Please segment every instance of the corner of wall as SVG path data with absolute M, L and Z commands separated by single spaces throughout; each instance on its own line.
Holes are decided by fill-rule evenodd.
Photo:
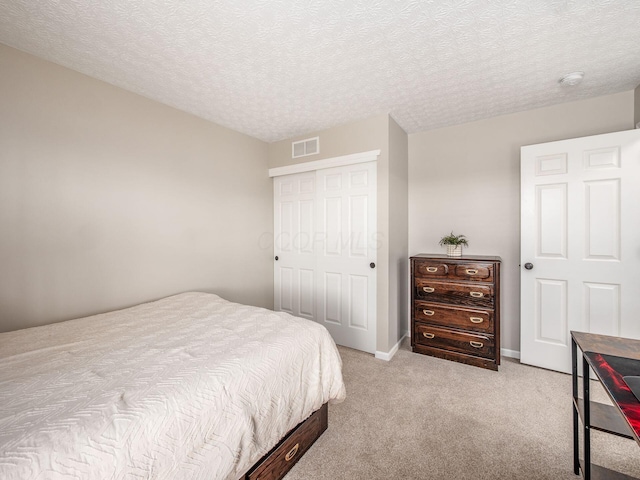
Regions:
M 408 327 L 409 319 L 409 282 L 408 253 L 408 135 L 390 115 L 388 121 L 389 151 L 389 283 L 389 309 L 388 342 L 390 347 L 403 338 Z
M 401 345 L 404 338 L 408 336 L 408 332 L 403 332 L 401 335 L 399 340 L 392 346 L 388 352 L 378 351 L 375 352 L 375 358 L 386 361 L 390 361 L 397 352 Z
M 640 128 L 640 85 L 639 85 L 635 88 L 634 93 L 634 124 L 635 128 Z

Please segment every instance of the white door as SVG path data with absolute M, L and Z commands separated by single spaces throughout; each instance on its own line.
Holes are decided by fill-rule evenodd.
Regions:
M 315 319 L 316 288 L 315 271 L 316 260 L 314 243 L 315 239 L 316 207 L 316 172 L 274 177 L 274 305 L 276 309 L 309 319 Z
M 329 330 L 337 344 L 375 354 L 376 332 L 376 240 L 376 163 L 363 163 L 350 166 L 318 171 L 318 232 L 322 237 L 317 254 L 318 303 L 316 320 Z
M 640 130 L 628 131 L 522 147 L 521 152 L 521 362 L 567 373 L 571 371 L 570 330 L 634 338 L 640 337 L 640 205 Z
M 274 228 L 275 234 L 274 255 L 274 301 L 276 310 L 281 310 L 319 322 L 329 330 L 337 344 L 373 353 L 376 346 L 376 200 L 376 162 L 370 162 L 306 173 L 282 176 L 274 178 Z

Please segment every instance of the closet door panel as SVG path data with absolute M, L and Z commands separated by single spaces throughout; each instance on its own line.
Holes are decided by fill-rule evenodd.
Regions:
M 340 277 L 340 289 L 319 287 L 318 295 L 320 299 L 317 320 L 329 330 L 337 344 L 375 353 L 376 285 L 376 274 L 375 265 L 377 258 L 375 237 L 376 215 L 376 164 L 372 162 L 318 171 L 319 185 L 323 187 L 318 192 L 320 209 L 317 230 L 318 238 L 325 239 L 322 248 L 317 248 L 317 274 L 322 278 L 329 274 Z M 340 322 L 334 321 L 333 311 L 340 306 Z
M 316 172 L 298 174 L 274 178 L 274 310 L 281 310 L 314 321 L 316 312 L 315 248 L 314 243 L 316 223 Z

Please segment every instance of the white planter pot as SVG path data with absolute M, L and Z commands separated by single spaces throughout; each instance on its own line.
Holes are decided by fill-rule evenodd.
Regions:
M 462 245 L 447 245 L 447 255 L 453 257 L 461 257 L 462 255 Z

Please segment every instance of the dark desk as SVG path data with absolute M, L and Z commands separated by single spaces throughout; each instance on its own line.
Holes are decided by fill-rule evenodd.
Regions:
M 636 340 L 572 331 L 572 373 L 573 395 L 573 430 L 574 472 L 577 476 L 582 471 L 585 480 L 605 479 L 626 480 L 634 478 L 591 463 L 590 440 L 590 430 L 595 429 L 635 440 L 640 446 L 640 403 L 621 378 L 626 375 L 640 375 L 640 370 L 633 360 L 640 360 L 640 340 Z M 613 406 L 589 401 L 589 381 L 584 381 L 590 369 L 595 373 L 613 403 Z M 578 387 L 578 347 L 582 351 L 583 371 L 583 397 L 579 398 Z M 580 420 L 583 425 L 583 443 L 584 461 L 580 462 L 579 453 L 580 449 L 578 433 Z

